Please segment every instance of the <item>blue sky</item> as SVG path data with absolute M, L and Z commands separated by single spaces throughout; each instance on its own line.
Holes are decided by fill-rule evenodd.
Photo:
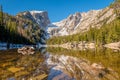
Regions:
M 5 12 L 9 13 L 10 14 L 14 15 L 20 12 L 31 10 L 37 10 L 44 11 L 48 11 L 49 17 L 51 21 L 52 22 L 56 22 L 61 20 L 67 17 L 71 14 L 74 14 L 76 12 L 86 12 L 90 10 L 94 10 L 93 9 L 95 10 L 104 8 L 109 5 L 109 4 L 113 2 L 113 0 L 0 0 L 0 4 L 2 4 L 4 11 Z

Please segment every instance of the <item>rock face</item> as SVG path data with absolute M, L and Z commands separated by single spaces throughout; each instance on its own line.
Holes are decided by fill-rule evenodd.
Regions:
M 50 24 L 50 19 L 49 21 L 48 13 L 45 11 L 25 11 L 27 12 L 22 12 L 18 14 L 17 15 L 17 16 L 21 16 L 34 22 L 38 24 L 41 28 L 45 29 L 48 24 Z
M 40 41 L 41 44 L 45 44 L 46 42 L 47 37 L 48 39 L 48 32 L 47 34 L 46 29 L 48 25 L 49 23 L 50 25 L 50 19 L 49 21 L 48 13 L 45 11 L 27 11 L 19 13 L 15 16 L 18 18 L 23 18 L 29 21 L 32 21 L 30 22 L 25 24 L 24 28 L 29 28 L 27 27 L 30 23 L 31 24 L 35 27 L 30 28 L 32 29 L 28 31 L 31 31 L 29 32 L 33 34 L 30 35 L 33 35 L 33 38 L 36 33 L 40 34 L 38 36 L 37 34 L 37 39 L 40 35 L 40 38 L 38 39 L 41 39 L 36 42 L 39 42 Z M 34 30 L 35 29 L 37 30 Z
M 116 13 L 115 15 L 113 9 L 109 8 L 104 8 L 106 9 L 98 10 L 92 10 L 85 13 L 76 13 L 72 15 L 71 15 L 67 18 L 59 22 L 53 23 L 53 24 L 48 26 L 48 30 L 50 35 L 53 36 L 58 36 L 71 35 L 77 33 L 86 31 L 91 27 L 95 27 L 100 28 L 105 22 L 106 24 L 111 22 L 112 21 L 116 18 Z

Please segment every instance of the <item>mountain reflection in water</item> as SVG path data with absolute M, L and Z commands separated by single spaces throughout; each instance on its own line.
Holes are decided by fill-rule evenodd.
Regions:
M 69 50 L 61 48 L 40 48 L 35 54 L 29 55 L 25 55 L 19 54 L 18 55 L 17 50 L 12 50 L 0 51 L 0 79 L 4 80 L 5 79 L 12 80 L 19 80 L 23 79 L 28 80 L 51 80 L 119 80 L 120 70 L 120 53 L 118 52 L 116 52 L 116 53 L 111 50 L 89 50 L 83 51 L 73 50 Z
M 119 77 L 117 72 L 116 72 L 108 66 L 109 64 L 110 63 L 105 63 L 108 65 L 104 65 L 101 60 L 105 60 L 105 56 L 106 52 L 98 54 L 97 51 L 80 51 L 68 50 L 60 48 L 48 48 L 49 53 L 46 54 L 48 57 L 47 61 L 46 61 L 50 67 L 50 72 L 48 76 L 48 80 L 119 80 Z M 120 58 L 116 57 L 115 56 L 117 55 L 113 56 L 113 57 L 117 58 L 116 60 L 114 58 L 114 60 L 114 62 L 115 61 Z M 109 53 L 108 56 L 106 58 L 107 59 L 109 60 Z M 113 60 L 112 60 L 111 60 L 110 64 L 111 62 L 112 65 L 112 63 L 115 64 L 112 62 Z M 114 67 L 118 68 L 120 67 L 116 66 Z M 118 63 L 115 65 L 119 65 L 119 63 L 115 62 Z M 95 53 L 94 55 L 92 54 Z M 118 53 L 114 53 L 116 54 Z

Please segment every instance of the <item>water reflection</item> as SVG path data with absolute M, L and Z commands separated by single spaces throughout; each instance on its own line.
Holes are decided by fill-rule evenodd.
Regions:
M 69 50 L 61 48 L 45 48 L 43 47 L 39 49 L 38 50 L 35 54 L 25 55 L 24 55 L 17 53 L 17 50 L 13 49 L 15 50 L 0 51 L 0 79 L 4 80 L 8 79 L 9 80 L 21 80 L 23 79 L 28 80 L 32 79 L 33 80 L 56 80 L 119 80 L 120 70 L 120 54 L 119 52 L 115 52 L 111 50 L 106 49 L 88 50 L 81 51 L 77 50 Z
M 31 55 L 24 55 L 17 53 L 17 50 L 9 50 L 5 51 L 0 51 L 0 58 L 1 56 L 0 61 L 0 79 L 4 80 L 8 79 L 9 80 L 23 80 L 21 79 L 27 80 L 34 79 L 32 80 L 36 79 L 34 80 L 38 79 L 42 79 L 47 78 L 48 71 L 46 70 L 48 70 L 46 64 L 45 66 L 44 61 L 45 61 L 43 55 L 39 53 L 41 52 L 36 52 L 35 54 Z
M 45 54 L 47 53 L 47 51 L 46 47 L 40 47 L 39 49 L 40 53 Z
M 68 75 L 71 80 L 73 79 L 80 80 L 119 80 L 119 76 L 118 76 L 120 69 L 120 61 L 119 63 L 120 59 L 119 60 L 120 53 L 118 52 L 116 53 L 111 50 L 105 50 L 107 49 L 103 50 L 104 49 L 100 50 L 89 50 L 83 51 L 73 50 L 69 50 L 61 48 L 47 48 L 47 50 L 51 53 L 49 57 L 48 63 L 49 65 L 53 65 L 54 67 L 50 70 L 53 70 L 53 72 L 51 71 L 54 76 L 54 70 L 62 71 L 65 75 L 66 72 L 68 78 Z M 52 77 L 52 79 L 57 78 L 57 79 L 62 78 L 67 76 L 59 76 L 62 74 L 58 75 L 60 74 L 56 75 L 58 77 Z

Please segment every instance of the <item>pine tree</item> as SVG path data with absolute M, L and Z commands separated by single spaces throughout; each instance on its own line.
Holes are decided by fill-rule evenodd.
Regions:
M 0 25 L 3 25 L 3 12 L 2 5 L 0 5 Z

